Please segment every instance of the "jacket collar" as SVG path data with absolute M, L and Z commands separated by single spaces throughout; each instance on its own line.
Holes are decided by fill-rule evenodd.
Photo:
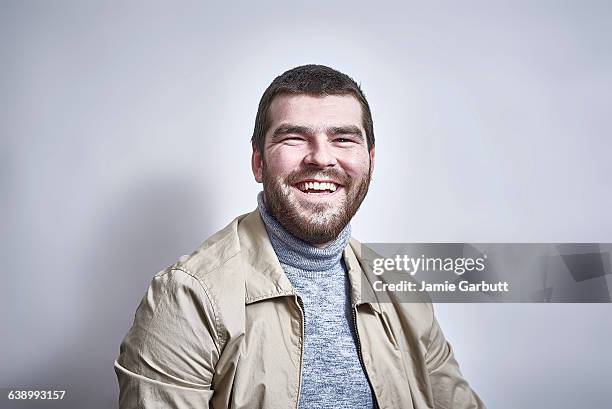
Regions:
M 272 246 L 264 224 L 258 209 L 238 219 L 237 231 L 240 246 L 240 252 L 244 260 L 245 276 L 245 303 L 249 304 L 262 300 L 281 296 L 296 295 L 295 290 L 286 276 Z M 364 303 L 363 299 L 371 300 L 376 299 L 369 278 L 365 273 L 359 260 L 361 253 L 361 245 L 358 241 L 351 238 L 349 244 L 345 249 L 343 257 L 347 267 L 350 285 L 350 291 L 351 303 L 353 307 Z M 370 303 L 375 310 L 381 312 L 378 302 Z

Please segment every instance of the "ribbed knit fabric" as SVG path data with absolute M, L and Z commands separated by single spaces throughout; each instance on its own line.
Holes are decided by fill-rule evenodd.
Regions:
M 302 409 L 356 409 L 365 408 L 370 409 L 374 407 L 371 389 L 358 357 L 352 311 L 349 294 L 349 283 L 342 255 L 350 237 L 350 225 L 346 226 L 337 239 L 324 248 L 317 248 L 292 235 L 266 210 L 262 191 L 258 196 L 258 206 L 273 247 L 285 273 L 296 290 L 303 304 L 305 318 L 303 362 L 300 401 L 298 406 Z

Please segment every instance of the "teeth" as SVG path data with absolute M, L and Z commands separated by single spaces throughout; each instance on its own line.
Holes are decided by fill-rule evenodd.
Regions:
M 329 182 L 305 182 L 300 185 L 300 189 L 304 191 L 305 190 L 321 190 L 319 191 L 328 190 L 334 193 L 337 189 L 337 186 L 333 183 Z

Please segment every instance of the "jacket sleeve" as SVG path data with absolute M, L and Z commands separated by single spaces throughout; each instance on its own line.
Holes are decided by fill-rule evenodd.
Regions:
M 120 346 L 120 353 L 115 363 L 115 370 L 120 388 L 119 409 L 147 408 L 208 408 L 212 395 L 211 384 L 215 365 L 218 360 L 220 351 L 216 312 L 201 282 L 183 270 L 170 269 L 155 276 L 136 312 L 133 325 Z
M 429 339 L 430 341 L 428 350 L 426 354 L 426 363 L 428 368 L 435 409 L 483 409 L 486 407 L 478 396 L 470 387 L 468 383 L 463 377 L 458 364 L 454 357 L 451 345 L 446 340 L 437 321 L 434 316 Z

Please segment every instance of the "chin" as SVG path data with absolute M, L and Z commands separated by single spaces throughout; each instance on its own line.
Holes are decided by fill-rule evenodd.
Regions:
M 330 225 L 339 218 L 339 214 L 335 212 L 333 213 L 324 212 L 320 213 L 309 214 L 301 219 L 303 223 L 309 225 L 310 230 L 316 231 L 318 230 L 323 231 L 327 231 Z

